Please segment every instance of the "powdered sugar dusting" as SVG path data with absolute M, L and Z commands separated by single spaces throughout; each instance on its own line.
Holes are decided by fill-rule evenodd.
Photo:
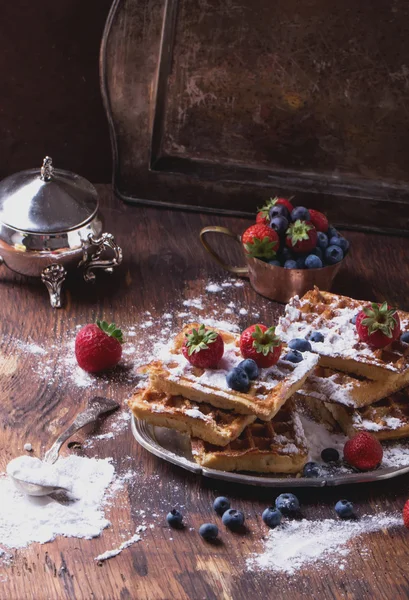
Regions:
M 307 566 L 311 567 L 330 566 L 341 568 L 345 566 L 345 560 L 351 550 L 350 541 L 359 536 L 363 536 L 360 542 L 360 552 L 362 552 L 362 545 L 368 542 L 367 537 L 370 533 L 384 529 L 400 526 L 402 521 L 400 514 L 388 515 L 384 513 L 363 517 L 358 520 L 343 521 L 335 519 L 290 521 L 284 523 L 275 529 L 269 531 L 264 551 L 247 559 L 247 569 L 252 570 L 257 570 L 288 573 L 290 575 Z

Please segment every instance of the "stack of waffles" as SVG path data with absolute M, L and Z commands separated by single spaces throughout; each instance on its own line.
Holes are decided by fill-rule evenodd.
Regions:
M 229 332 L 215 329 L 222 337 L 224 342 L 224 353 L 217 369 L 203 369 L 192 366 L 183 355 L 182 349 L 186 333 L 201 325 L 189 322 L 175 338 L 167 356 L 162 360 L 153 361 L 144 368 L 149 377 L 147 386 L 136 391 L 128 403 L 135 417 L 155 425 L 178 430 L 191 436 L 192 456 L 201 466 L 222 470 L 285 473 L 296 473 L 301 470 L 308 458 L 308 445 L 292 398 L 318 366 L 319 356 L 306 351 L 301 362 L 296 364 L 281 359 L 272 367 L 260 370 L 258 378 L 253 381 L 247 393 L 236 392 L 227 386 L 226 374 L 243 360 L 239 348 L 239 337 Z M 284 347 L 282 357 L 288 351 Z
M 298 392 L 297 397 L 305 401 L 322 422 L 328 423 L 336 422 L 349 437 L 366 430 L 381 440 L 409 437 L 409 345 L 399 339 L 385 348 L 375 350 L 359 340 L 354 322 L 357 314 L 369 303 L 313 289 L 301 298 L 295 297 L 291 299 L 277 328 L 278 334 L 285 343 L 295 338 L 309 338 L 313 352 L 319 356 L 319 364 Z M 402 332 L 409 331 L 409 313 L 398 311 Z M 312 332 L 321 332 L 323 341 L 315 342 L 310 340 Z

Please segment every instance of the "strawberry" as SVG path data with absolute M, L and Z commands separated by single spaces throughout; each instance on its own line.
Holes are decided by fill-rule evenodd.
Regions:
M 184 356 L 193 366 L 201 368 L 216 368 L 224 353 L 224 343 L 222 337 L 215 331 L 211 329 L 206 329 L 203 324 L 197 329 L 194 328 L 185 335 L 185 339 L 182 348 L 182 352 Z
M 275 256 L 279 241 L 279 236 L 274 230 L 267 226 L 262 224 L 256 224 L 249 227 L 243 234 L 241 240 L 248 255 L 253 257 L 271 259 Z
M 306 253 L 311 251 L 317 245 L 317 231 L 312 223 L 305 221 L 297 220 L 289 226 L 288 231 L 287 229 L 286 245 L 296 253 Z
M 243 331 L 240 337 L 240 350 L 243 357 L 247 359 L 253 359 L 260 368 L 266 368 L 276 364 L 281 354 L 282 346 L 280 339 L 275 334 L 275 327 L 268 328 L 262 324 L 257 324 L 249 327 Z
M 256 223 L 260 223 L 265 225 L 269 225 L 270 220 L 269 213 L 270 209 L 277 204 L 285 206 L 290 214 L 294 207 L 288 199 L 284 198 L 274 197 L 269 200 L 259 211 L 256 218 Z
M 325 233 L 327 232 L 329 227 L 329 223 L 327 217 L 322 213 L 313 209 L 309 209 L 310 217 L 310 221 L 314 226 L 317 231 L 320 231 Z
M 360 339 L 362 341 L 374 348 L 382 348 L 394 341 L 399 337 L 401 332 L 399 316 L 396 309 L 389 307 L 385 301 L 383 304 L 371 303 L 371 307 L 366 307 L 358 313 L 355 326 Z
M 105 321 L 101 321 L 97 320 L 96 324 L 89 324 L 83 327 L 78 333 L 75 340 L 75 354 L 79 366 L 87 372 L 94 373 L 112 368 L 117 365 L 121 358 L 122 352 L 123 335 L 120 329 L 114 323 L 109 324 Z
M 383 448 L 379 441 L 367 432 L 360 432 L 351 439 L 347 441 L 344 447 L 344 460 L 350 465 L 362 471 L 366 471 L 377 468 L 382 461 L 383 453 Z
M 403 510 L 403 519 L 405 527 L 409 529 L 409 499 L 405 504 Z

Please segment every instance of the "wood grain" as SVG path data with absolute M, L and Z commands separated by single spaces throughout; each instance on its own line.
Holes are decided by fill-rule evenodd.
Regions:
M 406 599 L 409 595 L 409 556 L 407 531 L 402 528 L 372 534 L 365 541 L 368 553 L 361 553 L 361 539 L 352 540 L 346 568 L 308 568 L 290 576 L 245 571 L 245 558 L 262 550 L 266 530 L 261 520 L 261 510 L 272 501 L 278 492 L 201 479 L 150 455 L 136 443 L 128 427 L 114 439 L 96 440 L 92 448 L 70 449 L 65 446 L 62 453 L 78 452 L 88 456 L 113 457 L 118 473 L 133 468 L 137 472 L 107 512 L 112 524 L 97 540 L 58 539 L 53 542 L 17 551 L 10 567 L 0 566 L 0 598 L 9 600 L 42 599 L 171 600 L 219 600 L 312 598 L 360 600 Z M 142 320 L 144 311 L 159 315 L 186 299 L 195 297 L 209 276 L 216 281 L 224 276 L 199 245 L 198 232 L 205 224 L 226 225 L 240 233 L 249 222 L 245 220 L 122 205 L 111 196 L 109 187 L 100 187 L 107 224 L 124 249 L 124 266 L 110 278 L 102 275 L 93 287 L 71 276 L 66 309 L 52 311 L 42 284 L 30 281 L 2 269 L 0 315 L 1 331 L 0 364 L 1 389 L 0 468 L 3 472 L 9 459 L 23 452 L 23 444 L 30 440 L 39 455 L 69 423 L 91 395 L 104 394 L 124 403 L 134 384 L 119 375 L 98 379 L 93 387 L 81 390 L 59 371 L 64 344 L 71 338 L 75 328 L 102 315 L 127 327 Z M 336 291 L 362 298 L 384 299 L 409 310 L 409 278 L 405 262 L 409 244 L 407 239 L 351 233 L 352 250 L 335 286 Z M 342 496 L 355 502 L 359 515 L 381 510 L 400 511 L 409 494 L 408 475 L 390 481 L 341 489 L 301 490 L 299 494 L 305 519 L 332 517 L 334 503 Z M 247 515 L 247 534 L 238 536 L 221 528 L 221 545 L 207 545 L 196 533 L 200 523 L 216 520 L 211 507 L 214 496 L 224 493 Z M 259 311 L 261 320 L 273 322 L 284 308 L 260 297 L 246 284 L 241 288 L 228 288 L 225 299 Z M 93 557 L 123 541 L 121 535 L 141 524 L 140 509 L 158 515 L 140 542 L 99 567 Z M 40 357 L 16 350 L 15 339 L 44 345 L 48 343 L 57 345 L 48 383 L 36 375 Z M 165 513 L 174 505 L 181 505 L 188 526 L 182 531 L 171 531 L 165 524 Z M 114 415 L 76 439 L 80 442 L 110 430 Z M 222 248 L 236 262 L 240 261 L 235 244 Z M 220 296 L 215 293 L 204 301 L 222 308 Z M 247 325 L 247 316 L 240 316 L 240 326 Z

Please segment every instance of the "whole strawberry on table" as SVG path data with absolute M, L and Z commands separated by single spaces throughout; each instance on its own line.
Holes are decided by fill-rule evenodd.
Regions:
M 333 227 L 329 223 L 325 215 L 318 211 L 300 206 L 294 207 L 289 199 L 274 197 L 257 213 L 256 224 L 249 227 L 242 236 L 242 242 L 246 253 L 250 256 L 264 261 L 274 266 L 279 266 L 288 269 L 315 269 L 338 263 L 344 258 L 349 248 L 349 242 Z

